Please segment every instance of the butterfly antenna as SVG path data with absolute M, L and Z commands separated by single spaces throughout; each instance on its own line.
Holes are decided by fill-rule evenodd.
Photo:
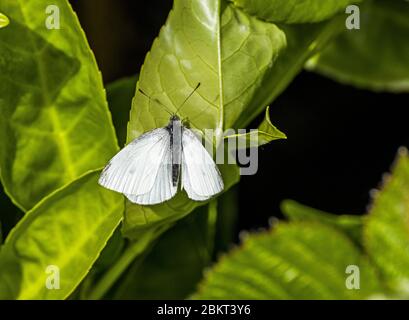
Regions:
M 165 105 L 159 100 L 155 98 L 153 98 L 148 95 L 139 88 L 138 87 L 138 91 L 146 97 L 151 101 L 155 102 L 165 108 L 165 111 L 171 115 L 175 114 L 173 113 L 172 113 L 166 105 Z
M 200 86 L 202 84 L 199 82 L 193 90 L 186 98 L 183 102 L 177 109 L 175 113 L 178 114 L 178 113 L 183 106 L 189 99 Z

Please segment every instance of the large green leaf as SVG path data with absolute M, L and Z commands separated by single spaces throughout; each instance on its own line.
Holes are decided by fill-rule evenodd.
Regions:
M 288 85 L 304 66 L 306 61 L 317 52 L 327 45 L 330 40 L 342 30 L 343 24 L 343 17 L 338 16 L 329 21 L 320 23 L 295 25 L 281 24 L 278 25 L 285 35 L 286 39 L 286 48 L 278 56 L 276 61 L 271 65 L 269 70 L 265 73 L 258 89 L 252 96 L 251 100 L 249 100 L 246 108 L 244 108 L 234 126 L 236 128 L 242 128 L 247 126 L 254 118 L 265 110 L 265 106 L 269 105 L 273 101 L 283 92 Z
M 46 29 L 45 24 L 47 6 L 51 4 L 48 0 L 27 1 L 23 0 L 0 0 L 0 10 L 10 18 L 10 25 L 0 30 L 0 67 L 1 71 L 0 102 L 0 159 L 1 179 L 8 195 L 24 210 L 29 209 L 48 194 L 60 187 L 76 179 L 86 172 L 103 166 L 117 150 L 116 140 L 106 102 L 100 74 L 77 19 L 71 8 L 66 0 L 58 0 L 51 2 L 59 7 L 61 29 Z
M 123 210 L 123 201 L 120 195 L 110 192 L 96 185 L 99 172 L 92 172 L 80 178 L 66 187 L 56 191 L 47 197 L 27 213 L 9 235 L 0 253 L 0 288 L 8 286 L 8 292 L 18 295 L 7 298 L 29 299 L 62 299 L 67 297 L 76 287 L 85 276 L 121 219 Z M 60 290 L 47 289 L 45 284 L 48 276 L 46 270 L 49 265 L 58 266 L 60 275 Z M 19 279 L 15 279 L 17 274 L 20 269 Z M 11 268 L 15 264 L 17 268 Z
M 307 67 L 341 82 L 350 84 L 360 87 L 375 90 L 386 90 L 395 92 L 402 91 L 409 91 L 409 2 L 402 0 L 377 0 L 375 1 L 367 1 L 360 6 L 361 20 L 360 30 L 346 30 L 321 53 L 309 61 Z
M 223 129 L 232 127 L 259 85 L 264 74 L 270 70 L 280 52 L 286 45 L 285 34 L 276 25 L 263 22 L 246 15 L 232 5 L 223 1 L 211 0 L 200 1 L 194 0 L 177 0 L 165 26 L 154 43 L 141 71 L 138 87 L 151 96 L 161 101 L 172 111 L 176 110 L 196 85 L 200 82 L 201 86 L 194 95 L 190 98 L 179 112 L 181 117 L 190 119 L 193 126 L 199 129 Z M 128 140 L 131 140 L 147 130 L 166 125 L 169 117 L 164 108 L 137 92 L 134 99 L 128 131 Z
M 372 268 L 366 259 L 348 238 L 334 229 L 317 223 L 296 222 L 288 224 L 280 223 L 273 231 L 249 236 L 243 245 L 221 259 L 207 275 L 194 298 L 199 299 L 355 299 L 368 297 L 380 290 L 378 281 Z M 346 273 L 347 267 L 354 264 L 360 271 L 359 280 L 360 290 L 348 289 L 346 285 L 347 279 L 351 275 Z
M 160 100 L 171 112 L 175 112 L 196 85 L 200 82 L 201 86 L 177 113 L 183 118 L 188 118 L 192 126 L 201 129 L 216 129 L 216 146 L 221 141 L 223 130 L 230 128 L 245 128 L 287 85 L 302 67 L 305 61 L 332 36 L 338 27 L 338 23 L 329 23 L 296 27 L 280 26 L 260 20 L 246 14 L 232 3 L 221 0 L 175 0 L 173 9 L 145 61 L 137 86 L 153 99 L 149 99 L 137 90 L 133 101 L 128 130 L 128 142 L 148 130 L 166 125 L 169 119 L 169 115 L 164 107 L 155 101 Z M 189 200 L 183 192 L 174 199 L 162 205 L 149 207 L 128 206 L 124 227 L 125 234 L 131 237 L 142 228 L 149 228 L 158 223 L 177 220 L 194 209 L 200 203 Z M 238 181 L 236 166 L 226 166 L 221 169 L 226 188 Z
M 401 148 L 391 176 L 385 177 L 382 189 L 374 195 L 374 203 L 372 204 L 364 231 L 365 241 L 365 245 L 371 258 L 377 265 L 386 281 L 393 289 L 409 291 L 408 287 L 409 281 L 409 157 L 406 149 Z
M 318 22 L 329 18 L 338 12 L 344 10 L 349 4 L 363 1 L 361 0 L 282 0 L 230 0 L 250 14 L 272 22 L 295 23 L 303 23 Z

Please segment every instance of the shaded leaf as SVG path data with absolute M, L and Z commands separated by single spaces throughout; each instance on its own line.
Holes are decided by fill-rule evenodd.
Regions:
M 245 11 L 262 19 L 273 22 L 292 23 L 305 23 L 318 22 L 329 18 L 340 11 L 344 10 L 349 4 L 354 3 L 361 2 L 362 0 L 290 0 L 232 0 L 236 5 L 240 7 Z
M 222 258 L 208 273 L 194 298 L 199 299 L 359 299 L 368 297 L 380 290 L 379 284 L 372 268 L 366 259 L 352 243 L 344 235 L 329 227 L 316 223 L 296 222 L 288 224 L 279 224 L 273 231 L 249 236 L 243 245 Z M 360 270 L 360 290 L 351 290 L 346 287 L 347 274 L 345 269 L 350 265 L 357 265 Z
M 374 201 L 367 217 L 367 222 L 364 229 L 365 243 L 364 243 L 371 258 L 377 265 L 386 281 L 392 287 L 400 291 L 406 287 L 406 291 L 409 292 L 408 286 L 409 282 L 409 173 L 409 157 L 406 149 L 401 148 L 399 152 L 396 162 L 392 171 L 392 175 L 385 178 L 383 187 L 375 196 Z
M 109 108 L 111 112 L 113 122 L 118 140 L 119 145 L 124 147 L 126 140 L 127 128 L 127 124 L 129 120 L 129 115 L 131 107 L 133 97 L 135 93 L 135 89 L 137 80 L 137 76 L 119 79 L 108 85 L 106 89 L 107 93 L 107 97 Z
M 0 10 L 9 17 L 11 22 L 8 27 L 0 30 L 0 64 L 2 85 L 0 87 L 0 159 L 1 179 L 7 193 L 19 207 L 25 210 L 29 209 L 48 194 L 74 180 L 88 171 L 102 167 L 117 150 L 116 139 L 109 115 L 100 73 L 75 15 L 66 0 L 57 0 L 52 3 L 59 7 L 63 28 L 55 30 L 45 28 L 45 8 L 50 4 L 48 0 L 30 1 L 17 0 L 0 2 Z
M 258 88 L 247 103 L 247 107 L 243 109 L 239 117 L 235 123 L 233 128 L 244 128 L 249 125 L 254 118 L 264 111 L 266 106 L 272 103 L 285 89 L 288 85 L 304 66 L 306 61 L 312 56 L 326 46 L 329 41 L 343 29 L 344 18 L 339 16 L 329 21 L 320 23 L 295 25 L 281 24 L 277 25 L 285 35 L 286 43 L 285 50 L 281 51 L 277 58 L 264 75 Z
M 216 227 L 215 244 L 215 253 L 226 251 L 230 248 L 235 239 L 237 232 L 238 223 L 237 222 L 238 218 L 239 206 L 239 185 L 235 185 L 217 199 L 217 211 L 218 211 Z
M 360 6 L 361 22 L 360 30 L 344 30 L 338 38 L 334 41 L 322 52 L 309 61 L 307 67 L 343 83 L 354 85 L 358 87 L 381 91 L 385 90 L 394 92 L 409 91 L 409 41 L 407 40 L 409 32 L 409 2 L 402 0 L 378 0 L 374 1 L 370 0 L 365 2 Z
M 332 214 L 316 209 L 304 205 L 292 200 L 284 200 L 281 204 L 281 209 L 284 215 L 292 221 L 302 221 L 319 222 L 334 227 L 348 235 L 354 240 L 357 245 L 362 243 L 363 222 L 362 216 L 344 215 L 338 215 Z
M 21 271 L 21 267 L 17 260 L 12 258 L 12 255 L 9 253 L 11 249 L 4 246 L 0 246 L 0 300 L 4 300 L 17 299 L 20 289 Z
M 208 206 L 203 206 L 196 209 L 188 216 L 177 222 L 174 227 L 167 231 L 161 236 L 142 260 L 137 259 L 132 265 L 124 278 L 120 280 L 120 283 L 113 296 L 114 299 L 183 299 L 193 292 L 202 275 L 202 270 L 210 262 L 212 254 L 208 249 L 208 242 L 211 240 L 208 233 L 208 221 L 209 217 L 208 210 Z
M 55 192 L 47 197 L 25 215 L 24 217 L 12 231 L 6 240 L 0 256 L 0 273 L 2 277 L 1 283 L 5 282 L 11 283 L 18 288 L 18 299 L 62 299 L 67 297 L 76 287 L 85 276 L 121 219 L 123 208 L 123 201 L 120 195 L 110 192 L 97 185 L 99 172 L 93 172 L 82 177 L 66 187 Z M 60 290 L 48 290 L 45 285 L 47 277 L 51 275 L 45 272 L 50 265 L 58 266 L 60 274 Z M 9 268 L 5 269 L 1 268 L 3 261 L 16 264 L 21 270 L 20 281 L 10 280 L 16 276 L 14 270 Z

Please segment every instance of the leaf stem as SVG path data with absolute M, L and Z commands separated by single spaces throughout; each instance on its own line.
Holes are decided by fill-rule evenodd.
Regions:
M 208 250 L 210 259 L 213 257 L 215 244 L 215 239 L 217 224 L 217 214 L 218 216 L 217 203 L 218 203 L 217 199 L 213 199 L 208 205 L 208 215 L 207 219 L 208 223 L 208 229 L 207 227 L 208 232 L 207 237 Z
M 153 241 L 155 239 L 163 232 L 168 228 L 159 228 L 147 233 L 143 234 L 139 240 L 130 242 L 128 246 L 121 256 L 117 261 L 102 277 L 96 285 L 94 289 L 87 298 L 89 300 L 95 300 L 102 299 L 108 291 L 119 278 L 122 274 L 129 266 L 135 259 L 135 258 L 143 253 Z

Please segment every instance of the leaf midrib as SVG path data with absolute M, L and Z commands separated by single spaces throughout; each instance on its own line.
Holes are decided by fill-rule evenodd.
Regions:
M 218 130 L 216 138 L 216 147 L 223 141 L 222 136 L 224 129 L 224 110 L 223 87 L 222 66 L 221 43 L 222 45 L 221 38 L 221 1 L 223 0 L 219 0 L 218 3 L 217 16 L 218 14 L 217 33 L 217 54 L 218 62 L 219 84 L 219 105 L 220 109 L 219 114 L 219 121 L 218 128 L 221 130 Z

